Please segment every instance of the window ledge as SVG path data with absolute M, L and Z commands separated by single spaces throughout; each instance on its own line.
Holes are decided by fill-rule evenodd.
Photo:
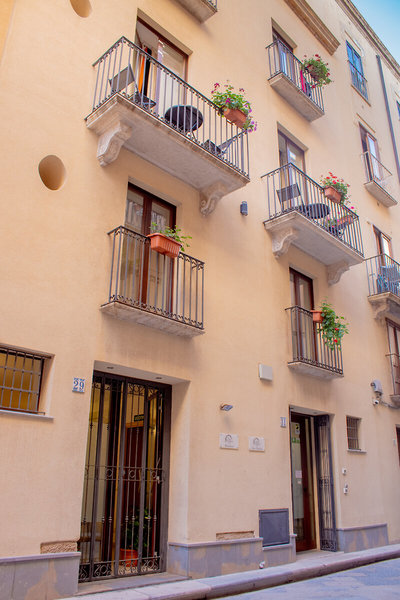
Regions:
M 351 84 L 352 89 L 356 91 L 359 96 L 370 106 L 372 106 L 371 103 L 368 98 L 365 97 L 355 85 Z
M 9 415 L 17 417 L 25 417 L 25 418 L 37 420 L 52 421 L 54 420 L 54 417 L 46 415 L 40 414 L 30 413 L 24 412 L 20 412 L 16 410 L 12 410 L 0 409 L 0 415 Z
M 354 449 L 348 449 L 346 450 L 350 453 L 361 454 L 365 454 L 368 453 L 364 450 Z

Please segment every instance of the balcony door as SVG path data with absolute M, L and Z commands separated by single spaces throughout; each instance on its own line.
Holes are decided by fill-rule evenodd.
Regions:
M 128 297 L 143 308 L 154 307 L 169 312 L 172 302 L 173 260 L 165 257 L 151 250 L 148 241 L 145 236 L 150 233 L 152 222 L 156 225 L 157 230 L 175 226 L 175 207 L 129 183 L 128 189 L 125 218 L 125 228 L 133 233 L 124 236 L 121 267 L 119 277 L 120 297 Z M 129 297 L 134 293 L 134 298 Z
M 275 46 L 275 52 L 274 61 L 276 66 L 279 66 L 279 70 L 289 77 L 293 81 L 295 80 L 294 73 L 294 64 L 293 49 L 290 45 L 274 28 L 272 32 L 273 36 L 273 41 L 276 45 Z
M 282 210 L 299 207 L 307 203 L 307 189 L 306 178 L 304 177 L 305 167 L 305 160 L 304 151 L 281 132 L 278 132 L 279 161 L 280 171 L 280 190 L 278 194 L 282 205 Z M 297 169 L 291 168 L 293 164 Z
M 360 130 L 362 146 L 365 162 L 367 181 L 371 181 L 374 180 L 381 185 L 383 184 L 383 172 L 380 161 L 378 144 L 376 139 L 361 126 L 360 125 Z
M 135 42 L 138 46 L 181 79 L 186 80 L 187 72 L 187 55 L 169 41 L 149 25 L 139 20 L 137 22 Z M 154 100 L 157 106 L 161 104 L 166 108 L 175 104 L 185 104 L 183 96 L 184 91 L 183 86 L 178 85 L 176 79 L 173 78 L 162 69 L 156 67 L 156 63 L 152 63 L 142 56 L 140 68 L 136 70 L 139 72 L 138 90 Z
M 293 355 L 313 362 L 316 360 L 316 348 L 315 327 L 310 316 L 309 311 L 313 309 L 314 305 L 313 288 L 313 283 L 311 279 L 293 269 L 290 269 L 291 302 L 293 306 L 300 307 L 296 312 L 296 317 L 292 323 L 292 333 Z
M 394 395 L 400 395 L 400 326 L 394 323 L 395 322 L 388 321 L 387 324 L 389 344 L 389 348 L 391 363 L 393 382 L 393 391 Z

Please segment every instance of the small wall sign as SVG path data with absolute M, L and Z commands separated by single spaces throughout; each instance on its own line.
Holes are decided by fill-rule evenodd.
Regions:
M 84 393 L 85 391 L 85 379 L 83 378 L 74 377 L 73 380 L 73 384 L 72 391 L 75 392 L 80 393 Z
M 265 440 L 263 437 L 253 436 L 249 436 L 248 441 L 249 439 L 249 450 L 252 451 L 264 452 L 265 450 Z
M 238 435 L 236 434 L 224 433 L 220 433 L 220 448 L 231 449 L 238 449 L 239 445 Z

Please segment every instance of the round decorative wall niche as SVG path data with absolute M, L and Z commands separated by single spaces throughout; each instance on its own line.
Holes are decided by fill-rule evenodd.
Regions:
M 71 5 L 73 9 L 79 16 L 84 18 L 88 17 L 91 13 L 92 12 L 92 8 L 91 4 L 89 0 L 70 0 Z
M 65 181 L 66 177 L 66 170 L 62 161 L 56 155 L 48 155 L 41 160 L 38 167 L 39 174 L 42 181 L 47 188 L 51 190 L 57 190 L 61 188 Z

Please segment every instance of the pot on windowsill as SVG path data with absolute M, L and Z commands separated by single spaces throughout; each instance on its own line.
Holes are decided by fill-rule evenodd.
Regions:
M 243 127 L 247 119 L 247 115 L 240 110 L 238 109 L 224 108 L 223 113 L 225 117 L 230 123 L 234 124 L 240 128 L 244 128 Z
M 340 204 L 342 200 L 342 194 L 335 188 L 331 186 L 327 186 L 324 188 L 324 192 L 325 198 L 326 198 L 332 201 Z
M 176 258 L 179 254 L 182 244 L 171 238 L 159 232 L 155 232 L 148 235 L 147 237 L 150 238 L 151 249 L 159 253 L 172 258 Z
M 322 310 L 312 310 L 310 311 L 312 314 L 314 324 L 315 323 L 322 323 Z

